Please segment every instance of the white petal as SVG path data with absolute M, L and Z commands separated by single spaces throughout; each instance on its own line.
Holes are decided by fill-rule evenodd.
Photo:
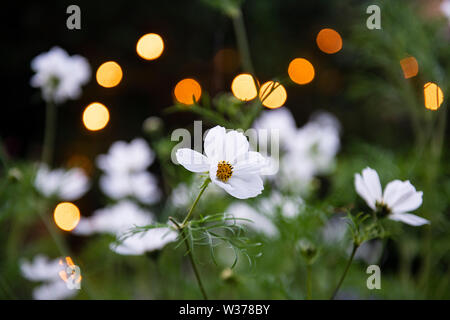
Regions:
M 204 147 L 206 156 L 210 159 L 214 159 L 219 161 L 221 160 L 225 160 L 224 155 L 224 149 L 226 132 L 225 128 L 220 126 L 216 126 L 208 131 L 204 141 Z
M 422 204 L 422 200 L 423 192 L 417 192 L 414 186 L 408 181 L 403 182 L 396 182 L 392 184 L 388 191 L 387 187 L 386 189 L 384 197 L 385 202 L 392 211 L 394 213 L 402 213 L 412 211 L 417 209 Z
M 188 170 L 192 172 L 208 172 L 209 168 L 209 163 L 208 158 L 198 152 L 191 149 L 186 148 L 182 148 L 177 150 L 176 155 L 177 161 L 184 167 Z
M 239 199 L 245 199 L 255 197 L 260 194 L 264 188 L 262 178 L 258 175 L 244 175 L 240 176 L 234 175 L 225 183 L 221 181 L 216 178 L 215 173 L 214 174 L 210 172 L 210 177 L 213 182 L 217 185 L 222 188 L 231 195 Z
M 430 223 L 429 221 L 416 215 L 408 213 L 395 213 L 397 214 L 392 214 L 388 216 L 388 218 L 395 221 L 399 221 L 413 226 L 419 226 Z
M 255 230 L 264 234 L 268 237 L 274 237 L 278 236 L 279 232 L 277 228 L 271 220 L 265 216 L 259 213 L 254 209 L 250 206 L 245 203 L 235 202 L 229 206 L 226 213 L 230 214 L 236 218 L 236 220 L 230 220 L 229 223 L 232 224 L 237 223 L 235 224 L 245 225 Z
M 262 170 L 268 165 L 268 160 L 261 155 L 260 153 L 256 152 L 247 152 L 242 154 L 236 158 L 233 164 L 233 174 L 236 175 L 244 174 L 242 175 L 256 174 L 260 174 Z
M 382 190 L 380 181 L 378 175 L 376 171 L 372 169 L 367 167 L 362 172 L 362 176 L 367 189 L 372 197 L 373 198 L 377 201 L 382 201 Z
M 365 184 L 360 174 L 355 174 L 354 185 L 355 183 L 355 189 L 358 194 L 363 198 L 371 209 L 375 210 L 375 204 L 376 200 L 372 197 Z
M 228 132 L 225 137 L 224 152 L 225 152 L 223 160 L 231 162 L 235 160 L 239 156 L 248 152 L 249 148 L 249 143 L 246 137 L 240 132 L 232 130 Z

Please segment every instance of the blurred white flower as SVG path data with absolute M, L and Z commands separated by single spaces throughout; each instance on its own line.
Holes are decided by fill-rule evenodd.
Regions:
M 41 87 L 43 98 L 48 101 L 50 100 L 56 103 L 61 103 L 68 99 L 77 99 L 81 94 L 81 86 L 85 84 L 89 81 L 91 74 L 91 70 L 88 62 L 84 57 L 77 55 L 69 56 L 66 51 L 58 47 L 54 47 L 49 51 L 41 54 L 34 58 L 31 63 L 31 67 L 36 73 L 31 79 L 30 83 L 34 87 Z
M 37 300 L 58 300 L 68 298 L 74 296 L 77 292 L 77 290 L 70 290 L 64 281 L 59 277 L 59 272 L 65 269 L 60 263 L 62 258 L 51 260 L 47 257 L 43 255 L 37 255 L 31 263 L 24 260 L 20 263 L 20 267 L 22 274 L 26 279 L 37 282 L 45 282 L 33 290 L 33 298 Z
M 76 200 L 83 196 L 89 190 L 89 179 L 81 168 L 73 168 L 68 170 L 60 169 L 50 170 L 47 165 L 40 165 L 34 183 L 36 189 L 42 194 L 47 197 L 55 196 L 62 200 L 69 200 L 71 201 Z
M 33 298 L 36 300 L 59 300 L 66 299 L 72 297 L 77 294 L 77 290 L 73 290 L 69 289 L 64 281 L 60 278 L 59 278 L 49 282 L 41 285 L 37 287 L 33 290 Z
M 116 235 L 123 233 L 136 226 L 143 226 L 151 224 L 154 220 L 153 214 L 142 209 L 136 204 L 128 200 L 124 200 L 112 206 L 96 210 L 91 217 L 86 218 L 82 218 L 77 226 L 72 233 L 83 235 L 89 235 L 95 233 L 108 233 Z
M 441 2 L 441 7 L 440 7 L 443 14 L 450 20 L 450 0 L 445 0 Z
M 240 132 L 232 130 L 227 133 L 225 128 L 217 126 L 209 130 L 205 138 L 204 145 L 206 156 L 198 152 L 191 149 L 185 148 L 178 149 L 176 153 L 177 161 L 189 171 L 200 173 L 208 173 L 212 182 L 222 188 L 231 195 L 240 199 L 255 197 L 261 193 L 264 188 L 262 180 L 260 176 L 262 171 L 267 165 L 267 161 L 262 155 L 257 152 L 249 151 L 249 143 L 246 137 Z
M 129 143 L 122 141 L 113 142 L 107 154 L 98 156 L 97 161 L 98 167 L 108 174 L 114 175 L 127 174 L 134 172 L 140 172 L 146 170 L 153 162 L 155 157 L 154 153 L 150 148 L 145 140 L 141 138 L 136 138 Z
M 185 208 L 191 205 L 194 200 L 199 192 L 199 185 L 201 185 L 201 179 L 192 179 L 194 180 L 187 183 L 182 182 L 178 184 L 172 191 L 169 200 L 170 204 L 176 208 Z M 216 196 L 222 195 L 224 191 L 220 188 L 214 185 L 212 185 L 204 191 L 204 196 L 209 199 Z
M 100 179 L 100 187 L 105 194 L 113 199 L 119 200 L 131 196 L 143 203 L 149 204 L 154 203 L 160 199 L 161 194 L 157 184 L 156 178 L 150 173 L 146 171 L 147 167 L 153 163 L 154 159 L 154 153 L 143 138 L 137 138 L 129 143 L 122 141 L 118 141 L 112 144 L 107 154 L 98 156 L 97 161 L 97 165 L 106 173 Z
M 230 205 L 226 211 L 227 215 L 228 213 L 238 219 L 234 221 L 229 221 L 229 223 L 234 224 L 234 223 L 247 226 L 257 232 L 262 233 L 268 237 L 272 238 L 278 236 L 279 232 L 277 228 L 271 220 L 262 214 L 258 213 L 254 208 L 247 204 L 242 202 L 235 202 Z M 247 219 L 252 221 L 240 220 L 242 219 Z
M 141 255 L 147 252 L 158 250 L 162 249 L 163 247 L 172 242 L 177 241 L 178 233 L 170 228 L 166 227 L 162 227 L 160 228 L 152 228 L 147 231 L 138 233 L 126 238 L 120 244 L 112 243 L 110 245 L 110 249 L 118 254 L 125 255 Z
M 27 279 L 33 281 L 45 281 L 54 280 L 55 278 L 59 278 L 58 273 L 62 268 L 59 262 L 60 258 L 55 259 L 51 260 L 44 255 L 38 255 L 30 262 L 23 260 L 20 264 L 20 268 L 23 276 Z
M 274 216 L 278 212 L 285 218 L 295 218 L 303 210 L 304 202 L 301 197 L 292 197 L 283 195 L 279 192 L 273 190 L 269 197 L 261 199 L 257 205 L 258 211 L 264 212 L 267 216 Z
M 383 194 L 379 177 L 376 171 L 367 167 L 362 172 L 362 176 L 359 174 L 355 174 L 355 188 L 358 194 L 365 200 L 369 207 L 382 217 L 387 216 L 390 220 L 400 221 L 410 225 L 417 226 L 428 224 L 428 220 L 407 212 L 413 211 L 421 206 L 423 193 L 421 191 L 417 192 L 414 186 L 408 181 L 395 180 L 388 183 Z
M 295 120 L 290 111 L 285 107 L 276 109 L 264 111 L 259 118 L 255 120 L 252 127 L 258 130 L 258 139 L 266 139 L 262 133 L 264 132 L 260 129 L 266 130 L 268 135 L 267 140 L 274 132 L 274 130 L 278 130 L 279 134 L 281 148 L 286 149 L 291 144 L 297 130 Z M 268 142 L 271 140 L 269 138 Z
M 361 260 L 369 264 L 374 264 L 378 263 L 380 258 L 382 254 L 383 248 L 382 241 L 379 239 L 371 239 L 373 240 L 363 242 L 360 246 L 356 252 L 355 256 L 355 260 Z M 349 257 L 354 245 L 348 246 L 347 253 Z

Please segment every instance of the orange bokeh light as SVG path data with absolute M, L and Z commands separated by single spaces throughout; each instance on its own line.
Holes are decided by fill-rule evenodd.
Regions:
M 429 82 L 424 85 L 424 99 L 425 107 L 430 110 L 436 110 L 440 107 L 443 102 L 444 98 L 444 95 L 442 89 L 435 83 Z
M 315 71 L 313 65 L 307 60 L 303 58 L 297 58 L 292 60 L 288 68 L 288 74 L 292 81 L 298 84 L 302 85 L 310 83 L 314 79 Z
M 195 80 L 191 78 L 187 78 L 182 80 L 177 83 L 174 89 L 174 93 L 176 100 L 180 103 L 187 105 L 192 105 L 200 99 L 201 95 L 201 87 L 199 83 Z
M 86 107 L 83 113 L 83 122 L 86 128 L 91 131 L 97 131 L 102 129 L 108 124 L 110 117 L 108 109 L 102 104 L 98 102 L 94 102 Z
M 113 61 L 109 61 L 102 64 L 97 70 L 96 75 L 96 79 L 99 85 L 104 86 L 102 87 L 110 88 L 118 85 L 122 79 L 123 73 L 121 68 L 119 64 Z
M 80 212 L 77 206 L 72 203 L 68 202 L 62 202 L 57 205 L 54 211 L 54 220 L 57 226 L 61 229 L 65 231 L 70 231 L 74 229 L 78 224 L 80 220 Z
M 342 49 L 342 39 L 339 33 L 333 29 L 329 28 L 323 28 L 318 34 L 316 40 L 316 42 L 320 50 L 328 54 L 332 54 L 336 53 Z
M 255 80 L 251 74 L 238 74 L 233 80 L 231 85 L 231 89 L 235 97 L 243 101 L 249 101 L 257 97 L 257 89 Z
M 413 57 L 411 57 L 413 56 L 402 59 L 400 62 L 401 67 L 404 75 L 404 78 L 407 79 L 415 76 L 418 74 L 419 68 L 417 60 Z
M 284 87 L 279 82 L 269 81 L 263 84 L 260 89 L 259 96 L 261 101 L 264 106 L 271 109 L 275 109 L 281 107 L 285 102 L 287 98 L 287 93 Z
M 161 36 L 157 34 L 153 33 L 148 33 L 150 34 L 146 34 L 139 39 L 136 46 L 136 50 L 139 56 L 144 59 L 149 60 L 153 60 L 159 58 L 163 52 L 164 48 L 164 42 Z

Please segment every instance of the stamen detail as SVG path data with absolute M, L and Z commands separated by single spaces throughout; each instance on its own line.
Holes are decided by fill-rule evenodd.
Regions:
M 230 177 L 231 177 L 233 172 L 233 168 L 232 165 L 225 161 L 220 161 L 218 164 L 217 172 L 216 173 L 216 177 L 223 182 L 227 182 Z

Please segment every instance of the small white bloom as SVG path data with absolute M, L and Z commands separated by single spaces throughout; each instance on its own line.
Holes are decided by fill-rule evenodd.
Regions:
M 110 249 L 118 254 L 125 255 L 141 255 L 147 252 L 158 250 L 162 249 L 163 247 L 172 242 L 177 241 L 178 233 L 170 228 L 166 227 L 160 228 L 152 228 L 147 231 L 135 234 L 131 236 L 126 238 L 119 244 L 112 243 L 110 246 Z
M 65 268 L 60 264 L 61 258 L 51 260 L 47 257 L 43 255 L 37 255 L 30 263 L 24 260 L 20 263 L 20 267 L 22 274 L 26 279 L 37 282 L 45 282 L 33 290 L 33 298 L 37 300 L 58 300 L 68 298 L 74 296 L 77 292 L 77 290 L 70 290 L 64 281 L 60 278 L 59 273 Z
M 45 283 L 37 287 L 33 291 L 33 299 L 38 300 L 61 300 L 66 299 L 72 297 L 78 293 L 78 290 L 72 290 L 68 288 L 66 284 L 63 280 L 59 278 L 47 283 Z
M 450 20 L 450 0 L 445 0 L 441 3 L 441 7 L 440 7 L 443 14 Z
M 36 73 L 31 79 L 31 85 L 34 87 L 40 87 L 45 100 L 51 100 L 57 103 L 61 103 L 68 99 L 75 99 L 79 97 L 81 93 L 81 86 L 85 84 L 89 81 L 91 73 L 90 67 L 87 61 L 84 57 L 77 55 L 69 56 L 66 51 L 58 47 L 54 47 L 49 51 L 41 54 L 34 58 L 31 63 L 31 67 Z
M 291 144 L 297 130 L 295 120 L 290 111 L 285 107 L 276 109 L 264 111 L 259 118 L 254 121 L 253 127 L 258 130 L 259 134 L 259 140 L 264 139 L 268 139 L 271 137 L 275 130 L 278 130 L 280 140 L 280 144 L 285 150 Z M 267 136 L 266 138 L 262 133 L 264 132 L 261 130 L 266 130 Z M 270 140 L 267 141 L 269 144 Z
M 154 220 L 153 214 L 142 209 L 136 204 L 128 200 L 124 200 L 112 206 L 96 210 L 92 216 L 87 218 L 82 218 L 73 232 L 76 234 L 85 235 L 89 235 L 95 233 L 108 233 L 116 235 L 123 233 L 136 226 L 143 226 L 151 224 Z
M 304 206 L 304 200 L 300 197 L 293 197 L 285 196 L 280 193 L 274 190 L 269 197 L 260 200 L 257 206 L 259 210 L 258 211 L 264 212 L 266 215 L 271 216 L 275 215 L 278 211 L 285 218 L 295 218 L 302 211 Z
M 71 200 L 69 201 L 77 200 L 87 192 L 89 188 L 89 179 L 81 168 L 73 168 L 68 170 L 62 169 L 51 170 L 45 165 L 41 165 L 38 170 L 34 184 L 37 190 L 42 194 L 47 197 L 55 196 L 62 200 Z
M 122 141 L 113 142 L 107 154 L 98 156 L 97 161 L 98 167 L 107 173 L 112 175 L 121 174 L 128 174 L 132 172 L 138 172 L 146 170 L 153 162 L 155 157 L 154 153 L 150 148 L 145 140 L 141 138 L 136 138 L 129 143 Z
M 20 264 L 20 268 L 23 276 L 27 279 L 33 281 L 46 281 L 53 280 L 59 278 L 58 273 L 62 268 L 59 262 L 60 258 L 55 259 L 51 260 L 44 255 L 38 255 L 30 262 L 23 260 Z
M 101 155 L 97 158 L 97 165 L 106 173 L 100 179 L 100 187 L 105 194 L 113 199 L 119 200 L 131 196 L 143 203 L 150 204 L 154 203 L 160 199 L 161 194 L 157 184 L 157 179 L 150 173 L 146 171 L 147 167 L 153 163 L 155 155 L 143 138 L 137 138 L 129 143 L 122 141 L 118 141 L 112 144 L 107 154 Z
M 212 182 L 222 188 L 231 195 L 240 199 L 244 199 L 254 197 L 260 194 L 264 188 L 262 180 L 260 176 L 262 171 L 267 165 L 267 161 L 262 155 L 257 152 L 249 151 L 249 144 L 246 137 L 242 133 L 232 130 L 227 133 L 225 128 L 217 126 L 209 130 L 205 138 L 204 145 L 206 156 L 196 151 L 186 148 L 178 149 L 176 153 L 177 161 L 189 171 L 200 173 L 208 173 Z
M 376 171 L 370 168 L 367 168 L 362 171 L 362 175 L 355 173 L 355 188 L 357 192 L 366 202 L 370 208 L 382 215 L 386 215 L 389 219 L 403 222 L 410 225 L 417 226 L 423 225 L 429 223 L 428 220 L 407 212 L 413 211 L 421 206 L 423 193 L 416 191 L 415 187 L 408 181 L 395 180 L 388 183 L 383 194 L 379 177 Z
M 233 223 L 244 225 L 271 238 L 278 236 L 279 232 L 277 228 L 271 220 L 262 214 L 258 213 L 254 208 L 247 204 L 242 202 L 236 202 L 231 204 L 228 208 L 226 212 L 236 218 L 236 221 L 231 221 L 228 223 L 235 224 Z M 247 219 L 252 221 L 240 220 L 242 219 Z

